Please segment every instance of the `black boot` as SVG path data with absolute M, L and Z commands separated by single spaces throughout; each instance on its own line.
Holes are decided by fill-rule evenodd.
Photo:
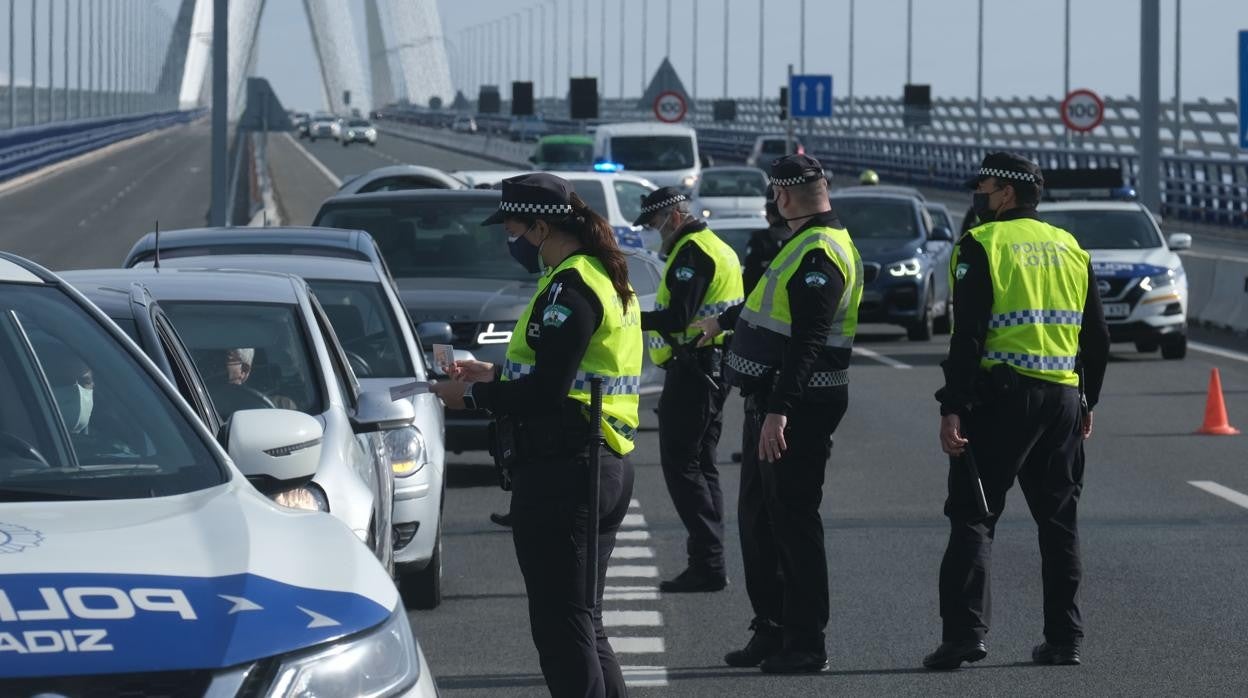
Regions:
M 959 668 L 963 662 L 971 663 L 979 661 L 987 656 L 986 645 L 980 640 L 971 640 L 958 642 L 944 642 L 932 653 L 926 656 L 923 661 L 923 666 L 928 669 L 945 671 Z
M 1082 664 L 1078 644 L 1070 644 L 1064 645 L 1045 642 L 1033 648 L 1032 658 L 1035 663 L 1045 665 L 1058 665 L 1073 666 Z
M 815 673 L 827 670 L 828 666 L 826 651 L 814 650 L 786 649 L 763 660 L 760 666 L 762 672 L 770 674 L 792 674 Z
M 730 652 L 725 655 L 724 660 L 729 666 L 738 667 L 750 667 L 757 666 L 767 658 L 781 651 L 783 644 L 783 635 L 782 628 L 773 622 L 759 618 L 755 618 L 748 627 L 754 634 L 744 648 Z
M 724 573 L 715 573 L 705 571 L 690 567 L 673 579 L 661 582 L 660 591 L 668 593 L 683 593 L 716 592 L 724 589 L 727 585 L 727 579 Z

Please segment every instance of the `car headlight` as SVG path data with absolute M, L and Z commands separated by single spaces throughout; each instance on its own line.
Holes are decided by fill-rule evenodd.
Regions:
M 1174 284 L 1176 275 L 1174 270 L 1167 270 L 1166 272 L 1145 277 L 1140 280 L 1139 285 L 1145 292 L 1170 286 Z
M 329 504 L 326 496 L 319 486 L 312 483 L 304 485 L 283 491 L 273 496 L 273 501 L 279 505 L 295 509 L 314 511 L 329 512 Z
M 303 655 L 288 658 L 282 663 L 272 688 L 268 694 L 271 698 L 310 698 L 320 696 L 354 696 L 369 698 L 394 695 L 414 685 L 420 677 L 421 669 L 416 644 L 401 603 L 398 608 L 382 626 L 372 631 Z
M 475 339 L 476 343 L 481 345 L 494 344 L 504 344 L 510 342 L 515 325 L 515 322 L 501 322 L 497 323 L 488 323 L 483 331 L 479 332 Z
M 888 265 L 887 270 L 890 275 L 895 277 L 916 276 L 920 274 L 921 270 L 921 261 L 917 258 L 912 258 L 900 261 Z
M 680 182 L 681 187 L 687 189 L 691 189 L 695 185 L 697 181 L 697 177 L 694 175 L 687 175 L 681 179 Z
M 712 211 L 709 209 L 703 209 L 701 214 L 703 218 L 710 218 L 712 215 Z
M 407 477 L 419 471 L 423 466 L 426 459 L 425 455 L 426 451 L 424 439 L 419 429 L 410 426 L 385 432 L 384 443 L 393 474 L 398 477 Z

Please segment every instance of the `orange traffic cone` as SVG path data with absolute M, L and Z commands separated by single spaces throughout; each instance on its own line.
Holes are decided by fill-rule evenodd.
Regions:
M 1221 386 L 1219 370 L 1215 367 L 1211 372 L 1203 426 L 1195 433 L 1209 435 L 1235 435 L 1241 433 L 1229 424 Z

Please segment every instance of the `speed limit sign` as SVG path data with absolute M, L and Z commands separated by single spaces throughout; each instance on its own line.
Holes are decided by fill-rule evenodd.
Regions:
M 673 91 L 665 91 L 658 94 L 654 102 L 653 111 L 658 119 L 666 123 L 674 123 L 682 121 L 687 112 L 687 105 L 685 99 L 680 93 Z
M 1104 119 L 1104 104 L 1101 98 L 1095 92 L 1085 89 L 1079 89 L 1069 93 L 1061 104 L 1061 116 L 1064 123 L 1070 130 L 1081 132 L 1089 132 L 1101 125 Z

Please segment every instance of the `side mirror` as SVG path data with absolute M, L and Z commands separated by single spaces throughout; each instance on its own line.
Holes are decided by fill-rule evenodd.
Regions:
M 280 482 L 309 479 L 316 473 L 319 466 L 322 448 L 323 428 L 315 418 L 297 411 L 281 409 L 255 409 L 235 411 L 230 420 L 227 447 L 227 451 L 237 467 L 248 478 L 270 479 Z
M 452 329 L 449 323 L 438 321 L 427 321 L 419 323 L 416 327 L 416 332 L 422 344 L 448 344 L 452 343 L 453 335 Z
M 407 399 L 392 400 L 388 389 L 379 391 L 367 391 L 360 394 L 352 423 L 359 432 L 369 432 L 382 431 L 409 426 L 414 422 L 416 416 L 414 405 Z
M 947 226 L 934 226 L 929 235 L 929 240 L 936 241 L 949 242 L 953 242 L 953 234 L 951 229 Z
M 1174 251 L 1187 250 L 1192 247 L 1192 235 L 1184 233 L 1174 233 L 1169 236 L 1167 240 L 1169 248 Z
M 714 161 L 713 157 L 703 151 L 699 151 L 699 158 L 701 167 L 705 168 L 714 167 Z

